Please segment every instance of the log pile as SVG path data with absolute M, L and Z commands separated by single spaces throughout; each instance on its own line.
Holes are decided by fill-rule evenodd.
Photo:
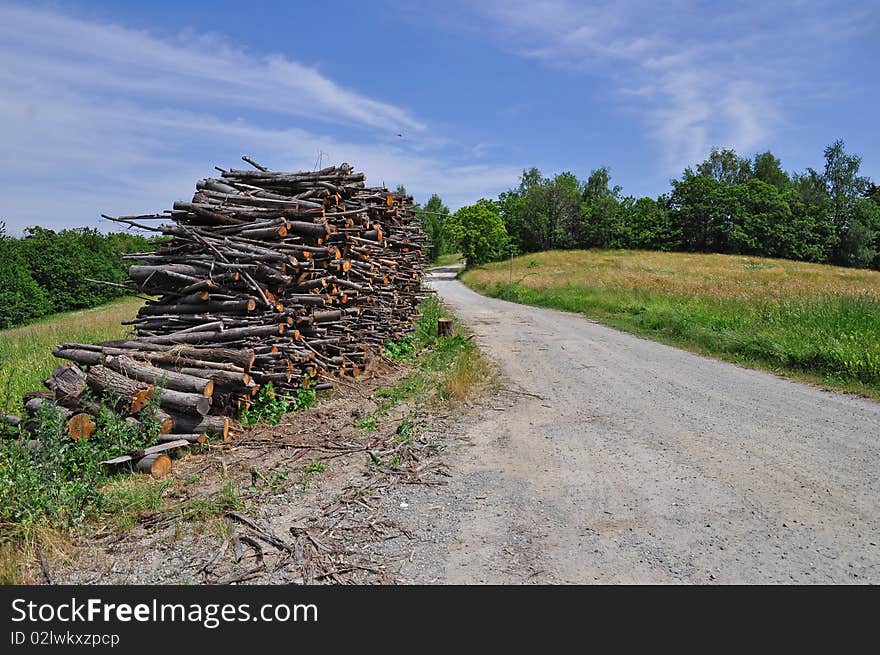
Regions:
M 130 353 L 133 357 L 215 383 L 214 404 L 225 411 L 246 406 L 255 389 L 269 382 L 284 392 L 309 384 L 315 375 L 358 375 L 380 345 L 408 333 L 420 296 L 425 236 L 408 207 L 412 199 L 365 184 L 365 176 L 345 164 L 313 172 L 275 173 L 255 164 L 256 170 L 221 170 L 221 177 L 198 181 L 192 202 L 177 202 L 167 214 L 116 218 L 111 220 L 157 231 L 171 239 L 156 251 L 126 256 L 140 261 L 128 271 L 140 291 L 159 297 L 147 303 L 131 323 L 139 336 L 134 342 L 145 354 Z M 204 366 L 200 352 L 219 349 L 253 350 L 253 359 L 245 366 L 234 358 L 210 357 L 218 365 Z M 169 365 L 168 350 L 186 346 L 190 354 Z M 144 225 L 145 219 L 172 220 L 157 227 Z
M 378 187 L 367 187 L 365 175 L 344 164 L 310 172 L 272 172 L 244 157 L 256 170 L 220 170 L 220 177 L 198 181 L 192 202 L 177 202 L 165 214 L 104 218 L 168 237 L 155 251 L 125 256 L 137 261 L 128 271 L 135 288 L 152 297 L 130 322 L 138 336 L 132 339 L 96 344 L 60 344 L 53 353 L 65 362 L 44 382 L 49 391 L 34 393 L 27 412 L 35 417 L 40 404 L 51 397 L 63 409 L 72 438 L 87 438 L 93 430 L 100 399 L 134 422 L 160 388 L 156 417 L 160 425 L 160 443 L 196 443 L 208 433 L 228 437 L 229 417 L 249 405 L 260 387 L 270 383 L 283 394 L 301 387 L 330 388 L 334 376 L 358 376 L 382 344 L 408 334 L 420 300 L 424 247 L 427 239 L 409 208 L 413 199 Z M 164 467 L 163 450 L 140 455 Z

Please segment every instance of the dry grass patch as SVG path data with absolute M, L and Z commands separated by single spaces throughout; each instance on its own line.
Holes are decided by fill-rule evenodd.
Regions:
M 460 402 L 464 401 L 477 395 L 491 377 L 491 370 L 489 364 L 479 351 L 473 348 L 462 351 L 449 369 L 444 375 L 441 382 L 443 394 L 449 399 Z
M 792 375 L 833 388 L 880 398 L 880 272 L 747 256 L 632 251 L 558 251 L 526 255 L 513 260 L 513 283 L 508 283 L 508 261 L 465 272 L 461 280 L 479 292 L 511 301 L 582 313 L 617 328 L 738 363 Z
M 569 285 L 579 285 L 624 291 L 650 292 L 744 302 L 773 300 L 780 301 L 821 296 L 850 297 L 867 297 L 880 301 L 880 271 L 857 269 L 777 259 L 717 254 L 590 250 L 586 251 L 557 251 L 529 254 L 513 260 L 513 280 L 535 290 L 551 289 Z M 507 282 L 509 265 L 506 261 L 470 271 L 464 275 L 468 283 L 481 288 Z

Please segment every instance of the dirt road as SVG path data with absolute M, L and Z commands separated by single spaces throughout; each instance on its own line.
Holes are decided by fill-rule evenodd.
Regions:
M 557 582 L 584 583 L 880 582 L 880 403 L 834 393 L 699 356 L 612 330 L 578 316 L 481 297 L 453 279 L 454 270 L 435 275 L 434 288 L 475 333 L 484 352 L 500 367 L 506 389 L 471 418 L 449 458 L 454 476 L 448 487 L 425 491 L 403 503 L 399 515 L 410 523 L 419 544 L 404 572 L 411 581 L 463 583 Z

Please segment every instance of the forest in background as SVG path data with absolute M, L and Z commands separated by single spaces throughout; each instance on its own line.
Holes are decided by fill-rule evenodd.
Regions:
M 26 229 L 23 237 L 18 238 L 7 235 L 5 224 L 0 223 L 0 329 L 12 327 L 55 313 L 98 306 L 112 299 L 131 294 L 131 290 L 88 282 L 86 277 L 123 284 L 127 281 L 128 262 L 122 259 L 121 254 L 148 251 L 153 248 L 151 239 L 132 233 L 102 233 L 92 228 L 67 229 L 58 232 L 42 227 L 31 227 Z
M 469 266 L 497 260 L 509 254 L 565 249 L 632 249 L 752 255 L 880 270 L 880 188 L 860 173 L 861 157 L 847 152 L 844 143 L 838 139 L 824 150 L 824 168 L 786 173 L 779 158 L 768 150 L 746 158 L 729 149 L 712 149 L 707 159 L 671 181 L 671 189 L 657 198 L 625 196 L 621 187 L 612 184 L 608 167 L 595 168 L 584 182 L 568 171 L 545 178 L 536 167 L 523 172 L 518 186 L 500 194 L 496 199 L 479 201 L 446 218 L 427 214 L 427 230 L 435 240 L 436 254 L 461 250 Z M 435 196 L 428 204 L 443 206 Z

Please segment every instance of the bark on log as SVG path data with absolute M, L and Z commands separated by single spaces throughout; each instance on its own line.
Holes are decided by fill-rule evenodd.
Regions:
M 229 440 L 229 433 L 231 425 L 231 419 L 225 416 L 209 416 L 199 417 L 188 415 L 178 415 L 174 417 L 174 429 L 175 433 L 203 433 L 214 436 L 218 436 L 224 441 Z
M 110 467 L 118 466 L 118 465 L 132 462 L 151 454 L 166 452 L 177 448 L 186 447 L 190 445 L 186 440 L 174 440 L 176 441 L 162 443 L 139 450 L 134 450 L 125 455 L 120 456 L 109 460 L 102 461 L 101 464 Z
M 167 389 L 162 392 L 160 399 L 160 407 L 164 410 L 173 415 L 180 414 L 196 414 L 200 416 L 206 415 L 210 410 L 212 403 L 211 398 L 205 396 L 201 394 L 186 393 L 174 390 Z
M 72 402 L 77 407 L 79 397 L 84 393 L 87 387 L 86 376 L 78 366 L 72 365 L 59 365 L 53 372 L 50 377 L 43 381 L 45 386 L 53 392 L 55 398 L 60 404 L 65 405 Z
M 234 386 L 246 386 L 250 381 L 250 377 L 247 373 L 239 372 L 226 371 L 214 369 L 208 369 L 183 367 L 178 369 L 180 373 L 210 379 L 217 385 Z
M 130 378 L 143 382 L 162 386 L 167 390 L 175 390 L 190 393 L 197 393 L 209 397 L 213 394 L 214 381 L 173 371 L 166 370 L 137 362 L 123 355 L 107 357 L 105 365 L 111 369 Z
M 60 346 L 56 346 L 53 350 L 53 355 L 58 358 L 71 361 L 83 366 L 97 365 L 101 364 L 104 356 L 100 351 L 87 350 L 81 349 L 67 348 Z
M 114 406 L 117 411 L 126 415 L 135 413 L 146 407 L 153 395 L 153 385 L 133 380 L 105 366 L 98 365 L 91 367 L 86 377 L 88 386 Z
M 179 440 L 184 440 L 191 444 L 201 444 L 206 442 L 207 438 L 206 434 L 202 433 L 195 434 L 177 434 L 159 435 L 157 438 L 157 442 L 161 443 L 172 442 Z

